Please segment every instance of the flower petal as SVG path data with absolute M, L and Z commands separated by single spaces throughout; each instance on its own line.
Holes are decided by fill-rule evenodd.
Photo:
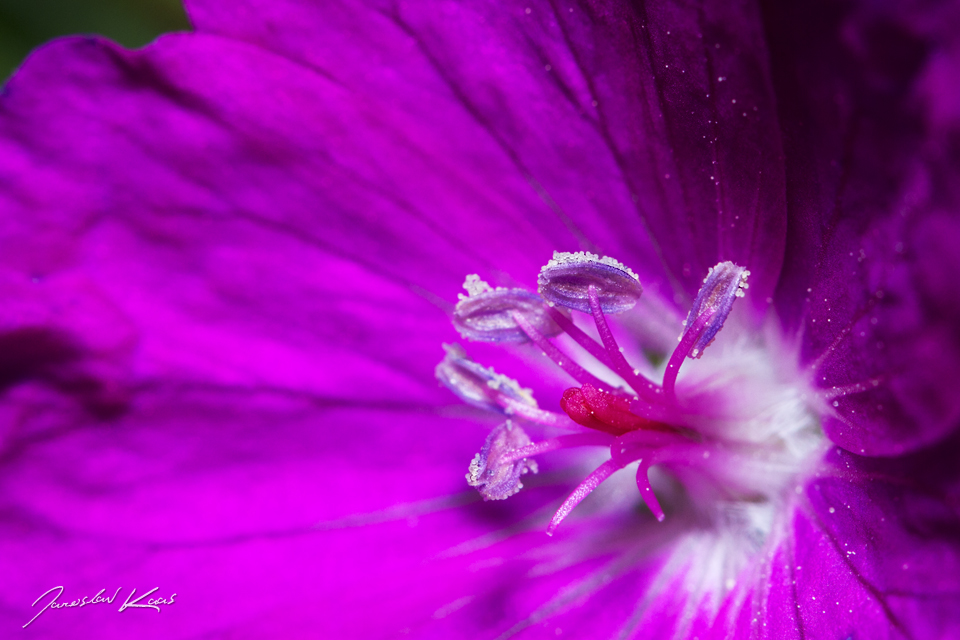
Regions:
M 152 611 L 117 612 L 120 603 L 46 612 L 28 629 L 38 637 L 76 637 L 95 627 L 99 637 L 168 638 L 239 632 L 242 624 L 284 619 L 306 633 L 313 624 L 320 630 L 343 621 L 334 615 L 344 587 L 357 594 L 369 576 L 395 571 L 416 576 L 431 569 L 415 569 L 438 550 L 489 531 L 497 523 L 463 509 L 479 499 L 463 482 L 463 470 L 473 447 L 463 433 L 482 440 L 484 426 L 438 416 L 430 409 L 413 405 L 385 410 L 247 389 L 141 391 L 125 414 L 104 421 L 40 385 L 22 385 L 5 404 L 18 410 L 20 431 L 6 443 L 0 486 L 6 511 L 0 535 L 0 562 L 5 578 L 2 613 L 6 628 L 25 625 L 39 609 L 29 605 L 50 587 L 65 585 L 62 602 L 122 587 L 121 602 L 134 586 L 140 593 L 159 585 L 159 596 L 179 595 L 158 619 Z M 500 514 L 530 507 L 529 497 Z M 424 592 L 422 598 L 441 598 L 444 594 Z M 376 625 L 389 625 L 392 620 L 377 618 Z
M 142 52 L 123 52 L 101 40 L 60 41 L 37 53 L 8 85 L 2 108 L 0 162 L 6 179 L 0 202 L 6 215 L 3 231 L 4 285 L 16 300 L 34 296 L 38 308 L 73 310 L 52 312 L 60 329 L 72 341 L 100 340 L 99 351 L 137 348 L 136 377 L 263 385 L 368 398 L 438 397 L 431 375 L 442 339 L 456 336 L 429 290 L 458 287 L 471 250 L 449 235 L 435 231 L 391 196 L 379 191 L 376 165 L 366 163 L 367 175 L 357 175 L 337 153 L 334 135 L 353 106 L 340 90 L 301 67 L 243 45 L 194 35 L 171 37 Z M 4 306 L 6 329 L 50 325 L 50 318 Z M 274 100 L 281 87 L 288 99 Z
M 754 9 L 719 3 L 682 7 L 668 1 L 643 7 L 490 2 L 390 5 L 355 2 L 313 4 L 251 0 L 240 3 L 200 0 L 188 3 L 188 12 L 199 30 L 241 39 L 299 60 L 358 94 L 381 102 L 384 97 L 416 122 L 429 123 L 431 135 L 457 141 L 457 149 L 445 149 L 449 161 L 492 183 L 514 207 L 488 207 L 485 216 L 518 215 L 539 229 L 568 227 L 570 233 L 552 248 L 569 251 L 572 242 L 626 262 L 670 298 L 688 305 L 710 265 L 730 259 L 755 273 L 754 303 L 763 308 L 779 275 L 785 232 L 782 154 L 760 17 Z M 448 227 L 461 221 L 456 217 L 437 222 Z M 486 235 L 484 245 L 503 241 Z
M 960 631 L 960 612 L 955 605 L 960 592 L 960 517 L 956 508 L 959 483 L 954 464 L 960 443 L 955 438 L 940 449 L 900 460 L 869 460 L 835 449 L 821 475 L 806 488 L 810 507 L 799 511 L 793 523 L 793 552 L 783 557 L 779 578 L 772 581 L 769 609 L 763 617 L 768 621 L 781 621 L 785 629 L 771 629 L 770 637 L 794 637 L 778 634 L 794 626 L 802 638 L 832 638 L 846 634 L 899 638 L 951 638 Z
M 960 377 L 960 336 L 955 329 L 960 321 L 960 284 L 955 246 L 960 242 L 960 197 L 956 189 L 958 168 L 949 146 L 960 132 L 960 113 L 949 89 L 956 69 L 957 7 L 951 3 L 877 5 L 865 1 L 838 8 L 830 3 L 771 4 L 768 21 L 780 116 L 787 138 L 787 188 L 791 219 L 785 270 L 778 297 L 779 312 L 788 325 L 804 325 L 804 359 L 810 363 L 831 415 L 824 424 L 830 439 L 856 453 L 891 455 L 916 449 L 946 436 L 960 421 L 960 396 L 954 388 Z

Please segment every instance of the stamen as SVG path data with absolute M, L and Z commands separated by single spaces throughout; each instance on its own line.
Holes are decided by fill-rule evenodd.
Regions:
M 484 367 L 471 359 L 459 344 L 448 345 L 444 344 L 446 355 L 435 369 L 436 378 L 465 402 L 478 408 L 499 411 L 520 406 L 537 411 L 537 404 L 530 390 L 522 387 L 513 379 L 497 373 L 491 368 Z
M 537 473 L 538 469 L 535 461 L 524 459 L 510 460 L 508 456 L 513 451 L 529 445 L 531 441 L 523 429 L 509 420 L 494 428 L 488 436 L 481 450 L 470 463 L 466 478 L 469 485 L 477 488 L 485 500 L 500 500 L 508 498 L 518 492 L 523 487 L 519 477 L 528 472 Z
M 675 399 L 675 386 L 680 367 L 687 356 L 691 356 L 691 351 L 696 351 L 694 346 L 702 337 L 713 316 L 708 314 L 696 318 L 692 326 L 688 327 L 686 333 L 681 336 L 680 343 L 671 356 L 664 373 L 663 388 L 669 398 Z
M 751 272 L 729 261 L 725 261 L 710 269 L 684 323 L 685 330 L 678 339 L 680 343 L 671 356 L 664 375 L 663 388 L 670 398 L 675 398 L 675 382 L 681 365 L 686 357 L 697 359 L 701 357 L 706 347 L 710 345 L 722 327 L 731 310 L 736 298 L 743 297 L 748 286 L 746 281 Z
M 453 324 L 464 338 L 475 341 L 496 342 L 527 342 L 528 336 L 516 323 L 515 316 L 520 315 L 542 335 L 551 336 L 558 335 L 562 331 L 551 318 L 547 312 L 540 296 L 522 289 L 492 288 L 475 275 L 467 277 L 464 287 L 468 292 L 468 296 L 461 295 L 453 314 Z
M 554 252 L 553 257 L 541 270 L 538 279 L 538 292 L 550 303 L 588 313 L 590 309 L 588 290 L 592 285 L 599 293 L 600 303 L 605 313 L 618 313 L 633 307 L 641 296 L 642 290 L 638 276 L 623 264 L 613 259 L 586 252 L 570 253 Z
M 628 267 L 609 257 L 601 257 L 587 252 L 571 253 L 555 252 L 552 260 L 542 268 L 538 280 L 538 292 L 550 303 L 592 314 L 604 347 L 600 349 L 594 340 L 575 327 L 572 321 L 564 321 L 554 316 L 555 322 L 586 350 L 620 376 L 640 395 L 654 401 L 659 390 L 658 386 L 637 373 L 627 362 L 620 350 L 603 314 L 621 312 L 634 307 L 642 292 L 638 277 Z

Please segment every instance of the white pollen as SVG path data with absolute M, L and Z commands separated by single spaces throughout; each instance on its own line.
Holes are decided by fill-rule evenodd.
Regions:
M 467 297 L 460 293 L 458 298 L 463 299 L 493 291 L 495 290 L 477 274 L 468 274 L 462 286 L 467 292 Z

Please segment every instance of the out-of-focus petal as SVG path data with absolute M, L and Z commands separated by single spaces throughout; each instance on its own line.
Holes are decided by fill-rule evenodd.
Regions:
M 647 283 L 659 284 L 666 296 L 687 304 L 710 266 L 728 259 L 753 270 L 754 303 L 763 308 L 779 275 L 785 231 L 782 155 L 760 15 L 751 8 L 718 2 L 682 7 L 670 2 L 648 4 L 643 8 L 598 3 L 498 2 L 403 4 L 350 2 L 317 4 L 250 0 L 239 3 L 198 0 L 187 5 L 197 29 L 244 40 L 301 61 L 360 97 L 380 103 L 387 95 L 391 106 L 414 122 L 429 123 L 430 136 L 455 141 L 455 148 L 445 148 L 445 159 L 495 188 L 507 203 L 484 207 L 484 217 L 515 216 L 563 241 L 552 248 L 570 249 L 572 241 L 629 262 Z M 460 211 L 449 210 L 435 220 L 449 230 L 461 221 Z M 511 237 L 465 238 L 494 249 Z M 511 264 L 512 256 L 501 252 L 500 264 Z
M 257 637 L 261 636 L 379 638 L 406 632 L 416 637 L 476 638 L 479 632 L 492 636 L 526 620 L 553 631 L 557 614 L 569 613 L 569 622 L 595 628 L 595 615 L 578 603 L 599 594 L 611 608 L 605 626 L 617 626 L 657 565 L 658 544 L 637 547 L 634 536 L 654 520 L 610 506 L 611 523 L 583 517 L 547 546 L 543 527 L 572 478 L 548 461 L 548 476 L 533 476 L 521 495 L 491 507 L 463 482 L 464 465 L 486 428 L 472 419 L 446 417 L 421 404 L 375 408 L 352 403 L 244 388 L 143 388 L 122 416 L 105 421 L 41 385 L 22 385 L 7 402 L 21 410 L 22 433 L 7 443 L 0 483 L 6 515 L 0 528 L 0 566 L 5 576 L 0 616 L 6 629 L 24 625 L 38 612 L 29 603 L 53 586 L 65 585 L 64 602 L 121 587 L 121 602 L 135 586 L 139 594 L 158 585 L 160 597 L 178 596 L 159 616 L 152 610 L 117 611 L 120 602 L 44 612 L 28 629 L 31 638 L 77 637 L 93 627 L 100 638 Z M 610 571 L 622 579 L 608 586 Z M 610 556 L 630 548 L 630 557 Z M 660 528 L 660 545 L 670 538 Z
M 267 53 L 214 37 L 173 36 L 142 52 L 123 52 L 101 40 L 62 41 L 39 51 L 7 86 L 0 128 L 5 133 L 0 158 L 3 176 L 3 287 L 10 302 L 2 310 L 5 331 L 40 329 L 56 333 L 84 353 L 109 351 L 114 359 L 136 350 L 131 377 L 251 384 L 364 398 L 437 397 L 431 375 L 441 339 L 455 336 L 430 289 L 455 290 L 473 257 L 469 244 L 419 218 L 368 152 L 409 157 L 421 155 L 416 143 L 398 141 L 399 128 L 363 121 L 387 117 L 358 107 L 346 93 L 314 72 Z M 459 190 L 451 185 L 428 194 L 436 201 Z
M 880 4 L 865 2 L 839 6 L 829 3 L 770 4 L 767 16 L 780 117 L 786 138 L 787 199 L 790 204 L 790 230 L 784 276 L 777 303 L 786 324 L 804 323 L 804 359 L 811 365 L 827 406 L 826 432 L 833 441 L 857 453 L 890 455 L 912 450 L 943 437 L 960 422 L 960 396 L 954 387 L 960 378 L 960 313 L 956 250 L 960 235 L 957 146 L 960 139 L 960 112 L 953 82 L 960 11 L 955 3 Z
M 408 583 L 431 571 L 430 555 L 498 526 L 498 518 L 463 510 L 478 499 L 461 481 L 472 443 L 448 434 L 466 431 L 482 439 L 483 426 L 439 416 L 430 408 L 414 405 L 377 408 L 243 388 L 142 390 L 124 415 L 107 423 L 59 395 L 35 386 L 21 386 L 7 403 L 20 409 L 22 432 L 6 444 L 0 488 L 5 510 L 0 541 L 4 577 L 2 616 L 6 629 L 22 627 L 38 610 L 29 605 L 49 587 L 67 586 L 61 602 L 122 587 L 121 602 L 134 586 L 140 593 L 159 585 L 158 597 L 177 593 L 177 601 L 158 616 L 154 611 L 118 611 L 119 603 L 45 612 L 27 629 L 34 638 L 78 637 L 95 628 L 99 637 L 189 637 L 246 633 L 244 625 L 284 619 L 299 626 L 298 638 L 344 622 L 335 614 L 345 587 L 359 594 L 379 573 L 409 574 Z M 443 594 L 423 591 L 416 611 L 441 607 Z M 516 507 L 532 508 L 529 499 L 499 511 L 501 520 L 513 518 Z

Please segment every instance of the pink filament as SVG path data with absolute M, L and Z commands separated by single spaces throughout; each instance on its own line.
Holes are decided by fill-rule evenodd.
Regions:
M 497 394 L 497 403 L 514 414 L 536 423 L 567 429 L 579 431 L 583 429 L 577 424 L 566 415 L 543 410 L 529 405 L 509 397 L 503 394 Z
M 590 383 L 597 387 L 609 391 L 614 391 L 611 387 L 588 372 L 557 348 L 518 312 L 513 312 L 512 316 L 514 320 L 521 329 L 551 360 L 572 377 L 582 384 Z
M 636 478 L 637 487 L 644 502 L 659 522 L 665 521 L 665 514 L 649 482 L 648 471 L 653 464 L 667 460 L 676 460 L 684 463 L 695 464 L 701 461 L 703 447 L 678 434 L 638 430 L 619 436 L 614 441 L 606 440 L 611 449 L 611 459 L 602 464 L 574 489 L 552 518 L 547 530 L 548 535 L 552 535 L 556 528 L 583 499 L 616 471 L 635 461 L 640 462 Z M 531 455 L 561 448 L 591 444 L 605 444 L 601 439 L 593 442 L 584 437 L 592 434 L 579 434 L 574 436 L 562 436 L 551 441 L 529 445 L 512 453 L 507 461 L 512 462 Z M 563 444 L 554 441 L 564 440 Z
M 630 411 L 635 414 L 651 421 L 669 423 L 676 418 L 676 412 L 674 407 L 667 405 L 663 402 L 664 398 L 658 403 L 650 403 L 640 400 L 633 401 L 630 406 Z M 664 397 L 665 394 L 658 394 Z
M 636 373 L 623 356 L 606 320 L 600 304 L 598 292 L 594 285 L 589 285 L 588 291 L 590 306 L 595 323 L 602 341 L 611 360 L 611 368 L 628 382 L 640 396 L 644 396 L 649 400 L 655 399 L 657 386 L 646 378 Z
M 551 306 L 547 305 L 546 308 L 550 316 L 557 324 L 560 328 L 589 353 L 602 363 L 612 369 L 614 368 L 607 351 L 591 337 L 578 327 L 575 324 L 572 320 Z
M 691 349 L 715 314 L 707 313 L 698 317 L 683 335 L 679 344 L 672 354 L 669 361 L 664 375 L 663 388 L 668 397 L 675 400 L 675 385 L 680 366 L 689 354 Z
M 545 533 L 552 536 L 557 527 L 581 501 L 616 471 L 622 467 L 612 459 L 603 463 L 586 478 L 567 498 L 552 518 Z
M 561 436 L 524 446 L 510 452 L 499 461 L 503 464 L 508 464 L 526 458 L 556 450 L 586 446 L 610 446 L 614 437 L 604 433 L 596 432 Z
M 642 498 L 650 510 L 659 522 L 663 522 L 666 517 L 651 487 L 648 476 L 649 464 L 642 461 L 637 471 L 636 482 Z

